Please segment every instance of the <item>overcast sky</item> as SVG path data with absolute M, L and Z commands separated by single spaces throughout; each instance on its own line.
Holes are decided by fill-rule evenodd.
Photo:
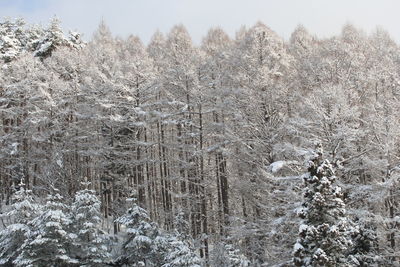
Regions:
M 84 33 L 86 39 L 90 39 L 102 18 L 106 21 L 112 32 L 118 36 L 125 37 L 131 34 L 138 35 L 144 42 L 148 41 L 156 29 L 166 33 L 173 25 L 182 23 L 186 26 L 195 42 L 199 42 L 211 26 L 219 26 L 232 36 L 243 25 L 250 26 L 259 20 L 263 22 L 280 35 L 287 39 L 297 24 L 302 24 L 312 33 L 322 37 L 326 37 L 339 33 L 341 28 L 345 23 L 349 22 L 370 33 L 378 24 L 388 31 L 398 43 L 400 39 L 400 0 L 0 0 L 0 18 L 9 17 L 23 17 L 29 22 L 47 24 L 50 18 L 56 15 L 61 21 L 65 29 L 77 30 Z

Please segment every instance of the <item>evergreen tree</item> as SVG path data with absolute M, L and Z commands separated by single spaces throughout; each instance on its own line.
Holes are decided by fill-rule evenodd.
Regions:
M 345 205 L 342 199 L 341 187 L 334 185 L 336 178 L 333 167 L 328 160 L 322 160 L 322 149 L 320 146 L 309 163 L 308 174 L 303 178 L 306 186 L 304 197 L 304 203 L 299 215 L 304 220 L 299 229 L 299 238 L 294 247 L 294 262 L 296 266 L 353 266 L 347 259 L 347 254 L 351 248 L 352 242 L 349 235 L 352 229 L 345 215 Z
M 79 259 L 80 264 L 87 266 L 102 266 L 110 256 L 107 246 L 107 235 L 100 229 L 99 225 L 101 222 L 101 217 L 100 208 L 101 204 L 99 200 L 95 195 L 95 191 L 88 189 L 89 183 L 84 183 L 85 189 L 78 191 L 75 196 L 75 200 L 72 206 L 72 211 L 73 215 L 72 220 L 72 232 L 77 234 L 74 244 L 75 251 L 74 256 L 75 258 Z
M 44 35 L 37 45 L 36 50 L 33 55 L 43 58 L 47 58 L 45 57 L 51 56 L 52 52 L 60 46 L 70 46 L 72 45 L 70 41 L 65 37 L 63 32 L 60 26 L 60 22 L 57 18 L 53 18 L 50 23 L 49 27 L 45 30 Z
M 5 20 L 4 22 L 0 22 L 0 60 L 3 60 L 5 62 L 9 62 L 13 60 L 18 56 L 22 49 L 22 45 L 19 39 L 17 33 L 18 35 L 19 30 L 24 24 L 23 20 L 18 20 L 14 22 L 10 20 Z
M 22 246 L 22 252 L 13 263 L 17 266 L 72 266 L 78 262 L 70 256 L 70 252 L 73 241 L 76 237 L 76 235 L 67 232 L 70 226 L 71 222 L 67 213 L 67 206 L 61 202 L 62 198 L 58 193 L 47 197 L 47 202 L 43 208 L 42 214 L 33 220 L 29 225 L 32 230 L 29 234 L 27 239 Z
M 162 267 L 201 267 L 201 260 L 194 252 L 190 247 L 188 243 L 179 239 L 175 236 L 170 236 L 168 240 L 168 245 L 169 249 L 165 259 L 166 263 Z
M 162 237 L 156 224 L 151 221 L 146 211 L 138 205 L 134 199 L 128 199 L 128 201 L 133 201 L 132 207 L 122 216 L 115 221 L 118 223 L 123 224 L 126 228 L 126 238 L 122 245 L 122 252 L 117 261 L 118 264 L 125 264 L 131 266 L 159 266 L 157 264 L 159 257 L 163 258 L 163 246 L 159 245 L 165 243 L 161 239 Z
M 215 246 L 212 252 L 211 263 L 212 266 L 231 267 L 245 267 L 250 266 L 250 262 L 248 260 L 244 255 L 240 253 L 240 250 L 236 249 L 233 245 L 224 243 L 222 243 Z
M 30 234 L 31 229 L 28 224 L 37 214 L 39 210 L 39 205 L 36 204 L 33 198 L 32 191 L 25 189 L 25 185 L 22 180 L 19 185 L 19 189 L 13 196 L 13 203 L 9 212 L 4 215 L 10 218 L 13 223 L 7 226 L 5 229 L 0 232 L 0 266 L 12 266 L 12 263 L 21 252 L 21 246 L 25 241 L 26 237 Z
M 168 236 L 166 245 L 167 251 L 165 259 L 165 263 L 162 267 L 194 267 L 201 266 L 201 259 L 197 256 L 192 247 L 191 239 L 189 235 L 189 230 L 190 230 L 188 221 L 185 219 L 184 212 L 180 209 L 175 217 L 174 222 L 174 233 Z
M 357 222 L 357 224 L 354 228 L 352 235 L 353 245 L 351 252 L 352 258 L 354 262 L 358 262 L 359 266 L 368 266 L 385 265 L 384 259 L 378 253 L 378 240 L 376 232 L 376 228 L 373 224 L 362 222 Z M 390 265 L 387 261 L 386 264 Z

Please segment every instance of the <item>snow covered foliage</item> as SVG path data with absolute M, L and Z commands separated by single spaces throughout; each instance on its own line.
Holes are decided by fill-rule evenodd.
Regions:
M 68 37 L 65 35 L 60 27 L 60 22 L 57 18 L 53 18 L 50 23 L 49 27 L 45 30 L 42 26 L 36 25 L 27 25 L 23 19 L 14 19 L 16 20 L 6 19 L 0 22 L 0 58 L 3 62 L 8 63 L 18 58 L 21 53 L 27 52 L 39 57 L 44 58 L 50 56 L 55 49 L 61 47 L 68 47 L 76 49 L 80 49 L 84 47 L 85 43 L 81 38 L 81 34 L 76 32 L 70 32 Z
M 168 239 L 168 249 L 166 254 L 165 263 L 162 267 L 198 267 L 202 266 L 202 262 L 200 258 L 196 255 L 187 242 L 181 240 L 175 236 L 170 236 Z
M 180 239 L 180 235 L 176 233 L 170 234 L 162 232 L 156 224 L 150 220 L 146 210 L 137 205 L 135 199 L 128 199 L 129 202 L 133 202 L 132 205 L 124 215 L 115 221 L 126 227 L 126 237 L 122 244 L 122 249 L 119 257 L 117 258 L 116 263 L 131 266 L 148 266 L 179 267 L 200 267 L 202 262 L 200 258 L 193 251 L 187 241 Z
M 157 266 L 156 259 L 160 258 L 159 255 L 162 251 L 160 246 L 155 242 L 157 238 L 161 238 L 161 234 L 156 224 L 151 221 L 146 211 L 138 205 L 134 199 L 128 199 L 128 201 L 133 201 L 132 205 L 125 214 L 116 220 L 116 222 L 126 226 L 126 237 L 122 244 L 122 248 L 121 255 L 117 258 L 117 263 L 132 266 Z M 157 243 L 161 243 L 159 239 Z
M 68 209 L 66 205 L 62 203 L 62 198 L 57 192 L 56 194 L 47 196 L 47 201 L 43 208 L 40 215 L 34 219 L 29 224 L 29 226 L 32 230 L 27 234 L 27 238 L 22 245 L 22 253 L 12 262 L 17 266 L 70 266 L 79 262 L 71 256 L 71 250 L 77 235 L 69 232 L 70 227 L 72 222 L 68 215 Z
M 25 241 L 26 237 L 30 235 L 32 229 L 29 223 L 40 212 L 40 206 L 35 203 L 31 190 L 27 190 L 25 185 L 22 180 L 18 186 L 19 190 L 13 195 L 12 204 L 9 212 L 1 217 L 6 217 L 13 222 L 0 232 L 0 266 L 11 266 L 13 262 L 22 251 L 21 246 Z
M 197 264 L 197 256 L 205 263 L 218 266 L 230 258 L 245 256 L 254 265 L 280 266 L 292 260 L 299 219 L 295 211 L 303 201 L 300 186 L 305 167 L 300 165 L 316 140 L 322 142 L 332 164 L 341 163 L 337 173 L 342 192 L 334 186 L 336 182 L 329 163 L 320 159 L 312 169 L 315 174 L 305 178 L 308 189 L 305 199 L 301 235 L 295 248 L 299 261 L 320 257 L 320 262 L 346 259 L 334 255 L 349 255 L 348 263 L 389 266 L 399 264 L 400 167 L 400 100 L 400 47 L 381 28 L 369 35 L 347 24 L 338 36 L 320 39 L 299 25 L 288 43 L 260 21 L 250 28 L 242 27 L 233 39 L 220 28 L 210 29 L 200 46 L 193 42 L 184 26 L 178 25 L 164 36 L 157 31 L 147 46 L 136 36 L 116 38 L 103 21 L 86 47 L 76 32 L 66 36 L 56 19 L 49 26 L 27 25 L 21 19 L 0 21 L 0 204 L 2 244 L 13 244 L 2 250 L 8 263 L 21 255 L 17 247 L 26 246 L 24 257 L 34 257 L 27 251 L 43 249 L 33 242 L 34 237 L 50 235 L 70 248 L 64 250 L 74 264 L 98 265 L 107 260 L 107 253 L 136 265 Z M 18 195 L 14 187 L 22 178 L 39 203 L 43 203 L 46 195 L 56 187 L 62 192 L 64 205 L 73 206 L 73 210 L 59 214 L 61 229 L 72 234 L 70 239 L 55 235 L 61 231 L 45 225 L 50 220 L 56 220 L 47 207 L 39 217 L 34 213 L 30 222 L 18 222 L 20 211 L 8 214 Z M 137 191 L 137 204 L 127 215 L 125 200 L 133 190 Z M 80 182 L 86 178 L 92 182 L 90 188 L 81 190 Z M 220 240 L 228 241 L 233 247 L 228 249 Z M 352 228 L 345 216 L 354 220 Z M 106 231 L 113 241 L 103 238 Z M 345 215 L 342 195 L 347 204 Z M 122 215 L 122 224 L 114 220 Z M 353 246 L 346 243 L 351 235 Z M 323 234 L 332 239 L 323 241 Z
M 80 264 L 87 266 L 103 266 L 104 263 L 108 261 L 111 256 L 108 249 L 109 241 L 107 234 L 100 229 L 99 225 L 100 225 L 102 216 L 100 210 L 101 203 L 93 190 L 88 189 L 89 183 L 83 183 L 85 189 L 78 191 L 75 195 L 75 199 L 72 205 L 72 221 L 70 229 L 72 233 L 76 234 L 76 238 L 73 239 L 74 245 L 74 258 L 78 259 Z
M 345 214 L 345 205 L 342 199 L 341 187 L 335 185 L 336 178 L 333 167 L 329 161 L 322 158 L 322 149 L 320 146 L 309 163 L 308 174 L 304 176 L 304 181 L 306 186 L 304 196 L 304 203 L 298 215 L 304 220 L 303 223 L 299 228 L 299 238 L 294 247 L 294 262 L 296 266 L 353 266 L 349 262 L 347 256 L 350 251 L 352 244 L 351 236 L 352 228 Z
M 210 262 L 211 266 L 230 267 L 244 267 L 251 266 L 251 264 L 249 260 L 237 249 L 233 246 L 233 245 L 222 242 L 221 243 L 216 245 L 212 251 L 211 253 Z
M 45 30 L 44 35 L 41 40 L 40 40 L 34 53 L 34 55 L 40 57 L 44 58 L 50 56 L 55 49 L 60 46 L 65 46 L 70 44 L 69 41 L 64 35 L 60 27 L 60 22 L 57 18 L 53 18 L 48 28 Z
M 21 33 L 21 29 L 24 25 L 24 22 L 21 20 L 12 21 L 8 19 L 0 23 L 0 60 L 3 60 L 5 62 L 9 62 L 15 59 L 20 53 L 23 47 L 22 40 L 19 39 Z
M 189 233 L 189 225 L 186 219 L 182 210 L 179 210 L 176 215 L 174 221 L 174 232 L 167 234 L 165 233 L 166 242 L 164 244 L 165 253 L 164 258 L 165 263 L 162 267 L 176 267 L 180 266 L 185 267 L 197 267 L 202 266 L 202 261 L 194 251 L 193 247 Z
M 350 253 L 351 257 L 350 259 L 361 266 L 374 266 L 390 265 L 390 262 L 385 260 L 378 252 L 378 239 L 376 229 L 374 225 L 361 222 L 357 221 L 353 229 L 351 236 L 353 241 L 353 245 Z

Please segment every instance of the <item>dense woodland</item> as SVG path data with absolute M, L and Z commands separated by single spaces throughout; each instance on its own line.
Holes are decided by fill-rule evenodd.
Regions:
M 304 266 L 390 266 L 400 263 L 400 188 L 400 48 L 382 28 L 367 34 L 351 25 L 345 25 L 338 36 L 321 40 L 299 25 L 288 40 L 284 40 L 262 23 L 239 29 L 233 39 L 220 28 L 211 28 L 200 44 L 194 44 L 183 24 L 175 26 L 165 35 L 157 31 L 147 45 L 137 37 L 115 38 L 103 21 L 89 42 L 84 42 L 76 32 L 64 33 L 56 18 L 46 27 L 26 24 L 22 19 L 0 21 L 0 211 L 0 266 Z

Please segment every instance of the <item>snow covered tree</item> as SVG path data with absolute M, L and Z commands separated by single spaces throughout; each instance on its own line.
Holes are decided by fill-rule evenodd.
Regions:
M 227 155 L 229 150 L 225 146 L 232 141 L 226 132 L 227 123 L 232 115 L 235 111 L 235 105 L 232 105 L 232 99 L 236 94 L 235 90 L 232 90 L 230 80 L 230 73 L 227 68 L 231 56 L 230 52 L 232 45 L 232 41 L 226 33 L 220 28 L 210 29 L 202 42 L 202 51 L 204 54 L 202 61 L 202 76 L 200 80 L 201 84 L 202 109 L 213 111 L 208 115 L 206 111 L 202 116 L 202 134 L 204 137 L 208 153 L 213 154 L 215 165 L 208 166 L 210 172 L 215 173 L 215 193 L 217 197 L 214 205 L 218 207 L 216 212 L 218 227 L 222 235 L 229 222 L 229 184 L 227 172 Z M 211 191 L 211 186 L 203 186 L 203 194 Z M 207 239 L 205 239 L 205 249 L 207 254 Z M 205 228 L 207 228 L 207 220 L 204 220 Z M 214 212 L 205 210 L 203 213 L 204 218 L 206 212 Z M 205 197 L 201 197 L 203 201 L 207 202 Z M 204 234 L 209 234 L 206 230 Z
M 107 235 L 100 229 L 101 217 L 100 207 L 101 203 L 95 194 L 95 191 L 88 189 L 89 183 L 83 183 L 84 189 L 77 192 L 75 196 L 75 200 L 72 206 L 72 218 L 71 231 L 78 236 L 74 240 L 74 258 L 78 259 L 80 264 L 87 266 L 103 266 L 110 257 L 107 245 Z
M 216 244 L 212 252 L 211 253 L 211 266 L 230 267 L 245 267 L 250 266 L 250 263 L 248 259 L 237 249 L 232 245 L 231 244 L 227 244 L 223 242 L 224 243 Z
M 294 247 L 294 262 L 296 266 L 352 266 L 347 257 L 352 245 L 350 235 L 352 228 L 345 214 L 345 205 L 342 199 L 341 187 L 335 185 L 336 178 L 332 164 L 327 160 L 322 158 L 322 148 L 320 145 L 309 162 L 308 172 L 304 177 L 305 189 L 303 206 L 299 213 L 300 217 L 304 220 L 302 225 L 299 228 L 299 238 Z
M 12 197 L 13 203 L 10 208 L 10 211 L 0 217 L 7 217 L 13 222 L 0 232 L 0 266 L 12 266 L 12 263 L 21 252 L 21 246 L 25 241 L 26 237 L 30 235 L 31 230 L 29 222 L 34 219 L 40 209 L 40 205 L 36 204 L 31 191 L 26 189 L 22 179 L 19 185 L 18 184 L 19 189 Z
M 158 245 L 164 243 L 158 238 L 162 238 L 160 233 L 156 224 L 151 221 L 146 211 L 138 205 L 134 199 L 129 199 L 126 201 L 132 201 L 133 203 L 131 208 L 122 216 L 115 221 L 126 227 L 126 237 L 122 244 L 122 248 L 121 255 L 116 259 L 117 264 L 123 264 L 131 266 L 159 266 L 158 259 L 163 258 L 163 247 Z
M 73 31 L 69 31 L 69 35 L 68 39 L 70 43 L 71 46 L 76 49 L 80 49 L 85 47 L 86 43 L 86 42 L 82 40 L 81 35 L 81 33 Z
M 72 266 L 77 263 L 77 260 L 71 257 L 71 248 L 73 244 L 73 240 L 76 239 L 76 235 L 68 232 L 71 222 L 68 214 L 68 210 L 66 205 L 62 203 L 62 198 L 57 192 L 56 194 L 47 196 L 47 201 L 43 208 L 42 213 L 29 223 L 29 227 L 33 230 L 29 232 L 27 239 L 23 244 L 21 249 L 22 253 L 12 262 L 17 266 Z
M 197 267 L 201 266 L 202 261 L 196 254 L 190 241 L 191 239 L 189 233 L 190 226 L 185 218 L 185 214 L 182 210 L 178 210 L 177 214 L 174 220 L 174 229 L 173 233 L 168 235 L 165 246 L 167 248 L 165 256 L 165 263 L 162 267 Z
M 200 267 L 202 263 L 201 260 L 190 247 L 188 243 L 179 239 L 175 236 L 170 236 L 168 239 L 168 245 L 169 249 L 165 259 L 166 263 L 161 267 Z
M 34 54 L 36 56 L 43 58 L 50 56 L 55 49 L 60 46 L 70 46 L 72 45 L 69 40 L 65 37 L 63 32 L 60 26 L 60 22 L 57 18 L 53 18 L 50 23 L 49 27 L 45 30 L 44 35 L 37 45 Z M 73 40 L 77 38 L 75 37 L 72 36 Z
M 23 20 L 16 20 L 15 22 L 8 19 L 0 23 L 0 60 L 3 60 L 5 62 L 9 62 L 15 59 L 19 54 L 22 50 L 22 46 L 21 42 L 18 37 L 18 33 L 20 33 L 22 28 L 24 24 Z
M 385 264 L 390 265 L 390 263 L 385 261 L 384 257 L 378 252 L 378 239 L 376 229 L 374 226 L 369 223 L 367 224 L 364 222 L 357 221 L 357 225 L 355 225 L 354 230 L 351 235 L 352 235 L 353 245 L 350 254 L 356 262 L 358 262 L 360 266 L 376 266 L 377 264 L 380 266 Z

